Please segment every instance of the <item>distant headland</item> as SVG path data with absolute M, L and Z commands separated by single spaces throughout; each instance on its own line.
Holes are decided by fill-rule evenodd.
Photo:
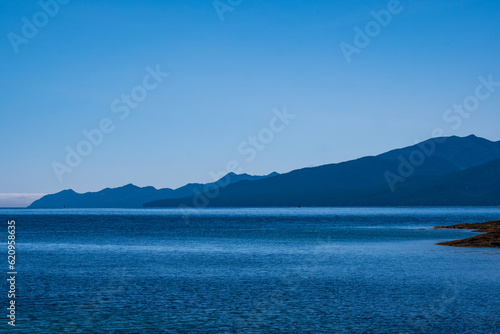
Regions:
M 471 224 L 467 223 L 448 226 L 439 226 L 434 229 L 467 229 L 474 230 L 470 232 L 479 233 L 484 233 L 479 235 L 478 235 L 464 239 L 437 243 L 439 245 L 462 247 L 495 248 L 500 248 L 500 220 L 496 221 L 492 221 L 481 223 L 473 223 Z

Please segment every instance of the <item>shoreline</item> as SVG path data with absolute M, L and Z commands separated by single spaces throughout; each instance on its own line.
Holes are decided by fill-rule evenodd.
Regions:
M 479 233 L 483 233 L 478 235 L 464 239 L 435 243 L 438 245 L 460 247 L 490 248 L 500 248 L 500 220 L 495 221 L 490 221 L 482 223 L 466 223 L 447 226 L 438 226 L 433 229 L 464 229 L 473 230 L 470 232 Z

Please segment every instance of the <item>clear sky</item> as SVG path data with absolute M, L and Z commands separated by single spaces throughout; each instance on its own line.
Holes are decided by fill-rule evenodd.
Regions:
M 0 206 L 6 206 L 8 195 L 51 193 L 70 188 L 82 192 L 133 183 L 139 186 L 178 187 L 190 182 L 212 182 L 212 175 L 225 171 L 228 161 L 236 161 L 242 173 L 265 174 L 343 161 L 367 155 L 373 155 L 432 137 L 434 129 L 441 128 L 444 135 L 467 135 L 472 133 L 491 140 L 500 140 L 500 87 L 493 87 L 488 97 L 481 100 L 467 116 L 445 112 L 456 104 L 473 103 L 480 77 L 500 82 L 500 2 L 496 0 L 421 1 L 353 0 L 309 1 L 304 0 L 270 1 L 237 0 L 99 1 L 9 0 L 0 2 L 1 61 L 0 140 Z M 81 141 L 80 151 L 86 154 L 67 163 L 67 147 L 76 152 Z M 84 129 L 94 134 L 94 145 L 83 134 Z M 91 130 L 101 127 L 108 132 L 101 137 Z M 294 116 L 282 121 L 283 110 Z M 258 138 L 252 144 L 249 135 Z

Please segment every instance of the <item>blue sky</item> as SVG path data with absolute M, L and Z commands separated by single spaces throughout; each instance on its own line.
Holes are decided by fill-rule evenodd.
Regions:
M 241 171 L 251 174 L 265 174 L 347 160 L 366 155 L 373 155 L 431 137 L 435 128 L 442 128 L 444 135 L 467 135 L 473 133 L 491 140 L 500 140 L 500 90 L 493 92 L 459 125 L 442 119 L 446 111 L 475 93 L 480 76 L 500 81 L 500 38 L 500 3 L 496 1 L 401 1 L 388 24 L 373 33 L 369 44 L 351 57 L 349 64 L 340 48 L 341 42 L 353 45 L 357 26 L 363 31 L 374 18 L 371 13 L 386 10 L 393 1 L 282 1 L 220 0 L 225 10 L 221 19 L 212 1 L 74 1 L 59 5 L 58 12 L 46 20 L 38 1 L 3 1 L 0 5 L 1 56 L 0 149 L 0 194 L 50 193 L 70 188 L 82 192 L 133 183 L 140 186 L 177 187 L 189 182 L 212 182 L 212 175 L 224 172 L 229 161 L 236 161 Z M 110 119 L 113 127 L 71 171 L 56 176 L 54 162 L 66 165 L 67 146 L 73 149 L 85 138 L 81 131 L 97 128 L 103 119 Z M 148 69 L 169 72 L 123 120 L 112 108 L 112 103 L 133 91 L 140 92 Z M 277 112 L 285 110 L 294 116 L 282 130 L 273 133 L 253 158 L 240 152 L 237 147 L 249 148 L 248 136 L 256 136 L 269 126 Z M 22 37 L 26 20 L 32 24 L 35 19 L 42 20 L 37 34 L 13 46 L 12 34 Z

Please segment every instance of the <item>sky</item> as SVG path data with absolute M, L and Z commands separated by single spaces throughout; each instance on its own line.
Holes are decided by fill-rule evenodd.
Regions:
M 500 81 L 500 2 L 493 0 L 421 1 L 355 1 L 351 0 L 321 1 L 186 0 L 156 1 L 9 0 L 0 2 L 0 88 L 2 92 L 0 103 L 0 207 L 26 205 L 35 198 L 66 189 L 85 192 L 132 183 L 136 185 L 175 188 L 190 182 L 210 183 L 230 171 L 260 175 L 344 161 L 410 145 L 437 135 L 475 135 L 499 141 Z M 457 112 L 453 106 L 467 104 L 470 111 Z

